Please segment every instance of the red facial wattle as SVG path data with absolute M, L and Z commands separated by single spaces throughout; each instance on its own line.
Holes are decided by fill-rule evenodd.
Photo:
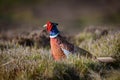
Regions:
M 47 23 L 47 27 L 46 27 L 48 32 L 50 32 L 53 26 L 53 25 L 49 20 Z

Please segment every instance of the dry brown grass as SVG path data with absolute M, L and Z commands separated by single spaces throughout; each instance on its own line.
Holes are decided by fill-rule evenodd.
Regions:
M 116 33 L 114 34 L 108 34 L 106 37 L 106 35 L 96 40 L 92 40 L 89 38 L 85 38 L 82 42 L 78 43 L 79 46 L 89 51 L 94 55 L 99 56 L 111 56 L 118 60 L 114 63 L 101 63 L 97 61 L 91 60 L 93 59 L 88 59 L 84 57 L 79 58 L 79 57 L 74 55 L 70 55 L 68 59 L 63 60 L 59 61 L 54 61 L 51 56 L 50 53 L 50 49 L 46 47 L 37 48 L 39 47 L 36 45 L 31 46 L 33 47 L 27 46 L 26 47 L 24 43 L 23 42 L 24 46 L 19 44 L 18 42 L 16 43 L 13 42 L 15 41 L 2 41 L 1 39 L 0 46 L 0 80 L 104 80 L 119 80 L 120 78 L 120 69 L 119 59 L 120 53 L 120 45 L 119 47 L 120 39 L 120 33 Z M 32 38 L 30 36 L 29 39 L 34 41 L 34 39 L 30 39 Z M 37 37 L 43 38 L 45 37 L 40 37 L 41 35 Z M 35 33 L 34 37 L 37 36 Z M 46 40 L 43 40 L 44 44 L 45 43 L 44 41 Z M 43 33 L 42 36 L 44 36 Z

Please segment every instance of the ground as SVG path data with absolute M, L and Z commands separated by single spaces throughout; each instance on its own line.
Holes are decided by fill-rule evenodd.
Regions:
M 69 41 L 82 48 L 88 51 L 92 54 L 98 57 L 101 57 L 110 56 L 116 59 L 116 61 L 111 63 L 104 63 L 90 59 L 85 58 L 87 57 L 78 58 L 80 57 L 74 55 L 70 55 L 68 59 L 66 59 L 59 61 L 54 61 L 51 56 L 50 54 L 49 37 L 46 32 L 42 30 L 38 33 L 35 32 L 26 34 L 23 36 L 18 35 L 11 37 L 13 38 L 8 37 L 5 35 L 1 34 L 0 37 L 0 80 L 104 80 L 119 80 L 120 78 L 120 63 L 119 65 L 120 59 L 120 33 L 116 31 L 114 33 L 113 30 L 97 28 L 87 28 L 89 29 L 85 29 L 75 36 L 65 36 L 66 39 L 69 39 Z M 48 43 L 45 42 L 47 41 Z

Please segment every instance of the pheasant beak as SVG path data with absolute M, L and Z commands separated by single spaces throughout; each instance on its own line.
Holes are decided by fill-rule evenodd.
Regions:
M 48 27 L 47 26 L 47 24 L 43 25 L 44 28 Z

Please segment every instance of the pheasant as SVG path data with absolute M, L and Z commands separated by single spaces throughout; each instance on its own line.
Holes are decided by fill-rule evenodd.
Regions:
M 74 45 L 70 43 L 61 36 L 59 31 L 57 27 L 58 25 L 58 23 L 54 23 L 49 21 L 42 27 L 45 27 L 47 31 L 50 35 L 50 41 L 51 51 L 52 57 L 56 60 L 60 60 L 66 58 L 68 58 L 70 54 L 82 56 L 86 56 L 91 58 L 94 56 L 87 51 Z

